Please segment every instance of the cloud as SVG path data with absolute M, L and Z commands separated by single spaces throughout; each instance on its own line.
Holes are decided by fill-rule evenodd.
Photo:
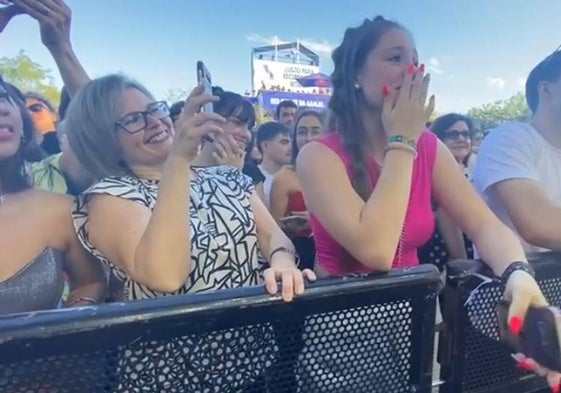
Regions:
M 307 38 L 299 40 L 301 44 L 319 55 L 325 56 L 329 56 L 333 50 L 334 46 L 325 40 L 319 41 Z M 280 38 L 276 36 L 270 37 L 266 37 L 256 33 L 252 33 L 245 36 L 247 41 L 268 45 L 274 45 L 275 43 L 279 44 L 283 44 L 296 41 L 288 41 Z
M 427 69 L 433 73 L 436 74 L 444 74 L 444 70 L 440 67 L 440 63 L 439 59 L 435 57 L 431 57 L 427 66 Z
M 499 90 L 503 90 L 505 86 L 505 82 L 504 79 L 496 77 L 487 77 L 486 80 L 487 85 L 491 87 L 497 88 Z
M 520 77 L 516 80 L 516 84 L 519 88 L 520 87 L 524 88 L 526 84 L 526 78 Z

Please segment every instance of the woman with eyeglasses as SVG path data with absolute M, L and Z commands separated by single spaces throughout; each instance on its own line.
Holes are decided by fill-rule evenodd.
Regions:
M 304 276 L 313 279 L 313 272 L 297 270 L 293 246 L 276 224 L 254 192 L 252 181 L 233 166 L 198 167 L 195 163 L 203 138 L 221 138 L 228 121 L 216 113 L 201 112 L 202 104 L 218 101 L 218 97 L 205 94 L 200 86 L 192 91 L 174 127 L 165 101 L 156 101 L 144 86 L 119 75 L 110 75 L 91 82 L 83 88 L 73 100 L 68 110 L 66 123 L 69 142 L 84 166 L 98 181 L 84 193 L 74 213 L 79 237 L 90 252 L 107 265 L 124 282 L 125 298 L 132 300 L 175 294 L 193 293 L 260 284 L 262 273 L 268 292 L 277 293 L 276 279 L 282 280 L 282 297 L 288 301 L 304 290 Z M 263 271 L 257 257 L 259 249 L 268 259 L 272 268 Z
M 473 169 L 474 161 L 472 158 L 472 137 L 474 133 L 474 123 L 470 117 L 454 113 L 452 113 L 441 116 L 432 122 L 430 129 L 450 150 L 459 166 L 461 167 L 466 177 L 470 180 Z
M 64 285 L 63 272 L 69 274 L 70 292 L 65 306 L 87 306 L 103 301 L 105 294 L 105 278 L 101 265 L 84 250 L 77 239 L 71 220 L 72 201 L 66 196 L 32 188 L 26 172 L 25 161 L 38 161 L 42 155 L 37 145 L 34 125 L 25 105 L 25 97 L 16 87 L 3 82 L 0 77 L 0 247 L 2 251 L 0 267 L 0 314 L 18 313 L 59 308 Z
M 92 81 L 83 88 L 71 102 L 66 118 L 69 142 L 84 166 L 96 179 L 96 183 L 81 195 L 74 213 L 75 225 L 83 245 L 123 281 L 124 298 L 131 301 L 164 296 L 206 292 L 257 285 L 264 282 L 270 295 L 278 293 L 277 280 L 282 282 L 282 297 L 286 302 L 304 291 L 304 278 L 315 280 L 314 272 L 297 269 L 293 245 L 276 224 L 255 192 L 251 179 L 233 166 L 196 166 L 195 160 L 199 154 L 203 138 L 209 141 L 223 136 L 228 120 L 216 113 L 200 111 L 204 104 L 217 102 L 219 98 L 204 93 L 204 85 L 192 90 L 174 126 L 167 103 L 156 100 L 144 86 L 121 75 L 110 75 Z M 132 390 L 166 374 L 168 379 L 180 384 L 197 367 L 201 387 L 219 383 L 221 374 L 202 366 L 195 366 L 197 353 L 190 351 L 195 344 L 177 338 L 163 346 L 153 343 L 161 359 L 169 359 L 175 366 L 165 371 L 165 365 L 123 374 L 123 383 Z M 241 386 L 251 382 L 266 370 L 265 364 L 248 370 L 248 379 L 231 383 Z M 267 327 L 255 331 L 255 337 L 270 337 Z M 268 259 L 270 268 L 263 270 L 258 251 Z M 134 358 L 134 352 L 125 351 L 123 362 Z M 184 367 L 175 367 L 178 355 L 184 360 Z M 137 361 L 134 367 L 149 367 L 147 363 Z

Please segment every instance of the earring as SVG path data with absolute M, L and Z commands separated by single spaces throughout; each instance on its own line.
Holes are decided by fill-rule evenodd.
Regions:
M 21 143 L 26 143 L 27 140 L 24 134 L 22 134 L 21 137 Z
M 358 82 L 355 82 L 354 86 L 355 90 L 359 90 L 360 88 L 360 84 L 359 86 Z

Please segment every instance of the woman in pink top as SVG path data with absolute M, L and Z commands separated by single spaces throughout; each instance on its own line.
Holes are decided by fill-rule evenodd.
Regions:
M 513 332 L 520 332 L 524 315 L 529 305 L 545 305 L 546 301 L 534 279 L 521 246 L 515 235 L 493 215 L 464 176 L 447 147 L 424 128 L 434 107 L 434 96 L 427 101 L 429 75 L 424 74 L 424 66 L 418 67 L 418 56 L 411 34 L 396 23 L 377 16 L 372 20 L 366 19 L 361 26 L 347 29 L 342 43 L 333 53 L 334 69 L 332 76 L 333 91 L 329 106 L 332 116 L 329 129 L 334 131 L 320 140 L 306 144 L 297 156 L 297 172 L 308 210 L 312 216 L 312 227 L 316 241 L 319 265 L 329 276 L 355 272 L 380 271 L 417 265 L 416 249 L 428 240 L 435 228 L 430 199 L 436 201 L 474 242 L 482 258 L 502 280 L 505 287 L 505 298 L 511 300 L 510 325 Z

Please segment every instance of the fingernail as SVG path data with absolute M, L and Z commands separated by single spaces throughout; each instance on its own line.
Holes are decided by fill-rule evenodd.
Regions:
M 420 72 L 423 73 L 425 72 L 425 65 L 423 64 L 421 64 L 419 68 Z
M 557 385 L 551 388 L 553 393 L 559 393 L 561 387 L 561 383 L 560 385 Z
M 415 65 L 411 64 L 408 68 L 408 72 L 409 74 L 413 74 L 416 70 L 416 69 Z
M 525 360 L 522 360 L 517 363 L 517 367 L 529 371 L 535 371 L 535 367 L 532 364 Z
M 390 90 L 389 86 L 385 85 L 382 89 L 382 93 L 384 96 L 388 96 L 390 94 Z
M 522 329 L 523 325 L 523 322 L 522 318 L 515 316 L 510 319 L 509 325 L 510 331 L 514 334 L 518 335 Z

